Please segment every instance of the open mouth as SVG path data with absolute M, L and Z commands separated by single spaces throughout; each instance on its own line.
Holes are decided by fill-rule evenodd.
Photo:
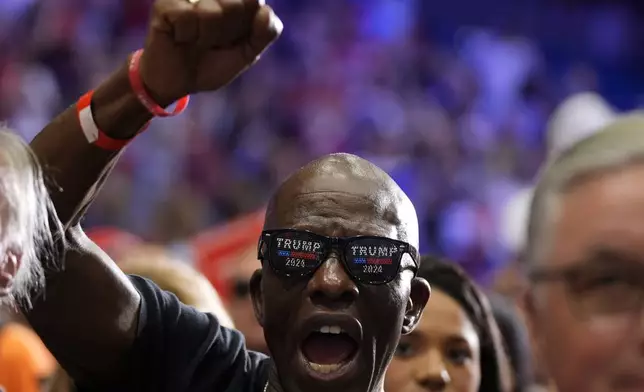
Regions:
M 355 362 L 354 360 L 358 355 L 362 338 L 362 329 L 360 323 L 354 318 L 342 315 L 319 315 L 308 320 L 304 329 L 305 333 L 300 347 L 301 357 L 312 376 L 326 379 L 338 377 L 349 371 L 354 366 L 348 366 Z
M 328 325 L 311 332 L 305 339 L 302 344 L 302 352 L 312 369 L 320 373 L 327 374 L 337 371 L 350 361 L 357 353 L 359 347 L 357 342 L 345 331 L 341 327 L 334 325 Z

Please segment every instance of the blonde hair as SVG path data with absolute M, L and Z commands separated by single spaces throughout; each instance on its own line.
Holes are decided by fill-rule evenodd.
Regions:
M 18 305 L 28 308 L 31 306 L 31 296 L 34 291 L 43 287 L 45 280 L 43 264 L 53 250 L 54 240 L 51 225 L 56 224 L 62 234 L 62 228 L 56 217 L 45 185 L 42 171 L 35 156 L 27 144 L 19 137 L 0 125 L 0 261 L 9 250 L 20 257 L 20 267 L 14 279 L 14 283 L 8 295 L 0 299 L 0 305 L 8 305 L 14 307 Z M 54 256 L 51 261 L 58 262 Z

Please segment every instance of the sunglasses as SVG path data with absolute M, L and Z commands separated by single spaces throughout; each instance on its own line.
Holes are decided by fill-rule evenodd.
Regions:
M 285 229 L 263 231 L 258 245 L 258 260 L 266 261 L 277 274 L 288 277 L 306 277 L 312 275 L 324 262 L 332 250 L 336 250 L 341 256 L 340 258 L 346 270 L 354 281 L 364 284 L 376 285 L 389 283 L 397 276 L 401 266 L 401 261 L 404 254 L 409 254 L 414 262 L 414 275 L 417 271 L 419 256 L 417 249 L 408 243 L 378 236 L 329 237 L 302 230 Z

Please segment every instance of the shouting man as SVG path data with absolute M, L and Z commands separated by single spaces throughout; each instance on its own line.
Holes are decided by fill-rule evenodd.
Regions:
M 48 277 L 46 293 L 28 314 L 30 322 L 82 390 L 195 392 L 204 391 L 306 391 L 381 392 L 386 369 L 401 335 L 414 329 L 431 292 L 427 282 L 414 276 L 418 267 L 418 223 L 412 203 L 388 175 L 368 162 L 352 155 L 330 155 L 311 163 L 290 177 L 271 199 L 257 253 L 262 267 L 252 276 L 250 288 L 256 316 L 263 328 L 272 359 L 245 349 L 240 333 L 222 327 L 215 317 L 195 311 L 143 278 L 125 276 L 81 231 L 79 220 L 114 164 L 121 148 L 153 117 L 168 115 L 163 108 L 178 100 L 177 112 L 186 104 L 186 94 L 220 89 L 251 65 L 281 32 L 281 24 L 270 8 L 257 0 L 156 0 L 145 50 L 134 54 L 129 64 L 59 117 L 36 138 L 32 146 L 62 190 L 50 190 L 59 218 L 65 223 L 67 248 L 64 270 Z

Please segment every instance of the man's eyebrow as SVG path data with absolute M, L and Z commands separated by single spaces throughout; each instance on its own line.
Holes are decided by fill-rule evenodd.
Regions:
M 632 252 L 626 250 L 604 245 L 598 245 L 591 248 L 579 261 L 579 265 L 583 265 L 589 267 L 603 268 L 626 267 L 632 268 L 640 265 L 644 270 L 644 256 L 640 256 Z

